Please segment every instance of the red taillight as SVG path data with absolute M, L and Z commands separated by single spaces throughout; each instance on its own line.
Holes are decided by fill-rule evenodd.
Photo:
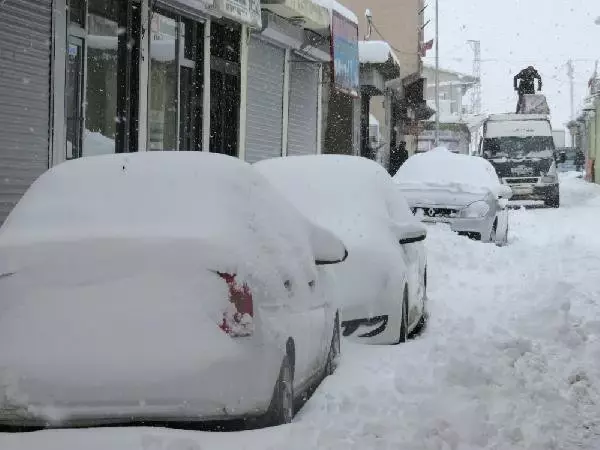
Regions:
M 248 285 L 244 283 L 240 284 L 235 279 L 236 276 L 231 274 L 218 272 L 218 275 L 227 283 L 229 291 L 229 303 L 223 313 L 223 317 L 219 327 L 230 336 L 235 337 L 250 336 L 253 331 L 253 299 Z

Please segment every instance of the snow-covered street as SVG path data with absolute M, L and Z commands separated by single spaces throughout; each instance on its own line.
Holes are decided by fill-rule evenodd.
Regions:
M 563 177 L 561 209 L 511 210 L 509 245 L 501 248 L 461 238 L 441 226 L 431 228 L 428 239 L 430 324 L 423 334 L 408 343 L 396 346 L 369 347 L 345 343 L 340 367 L 334 375 L 327 378 L 290 425 L 271 429 L 230 433 L 216 433 L 140 428 L 116 428 L 46 431 L 24 434 L 0 434 L 0 450 L 223 450 L 390 449 L 422 450 L 522 449 L 600 449 L 600 284 L 600 236 L 597 221 L 600 216 L 600 188 L 567 174 Z

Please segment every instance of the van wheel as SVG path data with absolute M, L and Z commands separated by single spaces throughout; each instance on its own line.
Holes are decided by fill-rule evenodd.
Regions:
M 559 208 L 560 206 L 560 195 L 557 193 L 545 201 L 545 205 L 546 207 L 555 208 Z
M 294 400 L 293 377 L 293 369 L 287 354 L 283 359 L 278 379 L 275 386 L 272 400 L 269 409 L 267 421 L 268 425 L 274 426 L 291 423 L 294 415 Z
M 408 339 L 408 326 L 409 328 L 408 319 L 408 290 L 405 286 L 402 304 L 400 334 L 398 343 L 405 343 Z

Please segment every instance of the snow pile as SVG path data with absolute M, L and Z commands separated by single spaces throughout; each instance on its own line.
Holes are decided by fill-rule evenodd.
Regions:
M 500 184 L 494 168 L 489 162 L 479 157 L 454 153 L 441 146 L 430 151 L 414 155 L 405 162 L 394 176 L 394 181 L 400 186 L 402 190 L 436 188 L 442 188 L 458 192 L 473 193 L 497 192 L 500 188 Z
M 115 139 L 104 136 L 101 132 L 94 132 L 86 129 L 84 133 L 83 146 L 83 156 L 95 156 L 113 154 L 115 153 Z

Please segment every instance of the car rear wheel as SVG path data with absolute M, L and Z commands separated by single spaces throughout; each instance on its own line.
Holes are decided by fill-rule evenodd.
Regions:
M 400 334 L 398 343 L 405 343 L 408 339 L 408 326 L 409 328 L 408 319 L 408 291 L 405 286 L 403 297 L 401 315 Z
M 275 387 L 268 414 L 267 422 L 269 426 L 274 426 L 291 423 L 294 413 L 294 399 L 293 376 L 293 368 L 288 356 L 286 355 L 283 360 L 281 367 L 279 376 Z
M 492 228 L 490 235 L 490 242 L 495 243 L 497 242 L 497 231 L 498 221 L 496 220 L 493 225 Z
M 427 306 L 427 268 L 425 268 L 423 279 L 423 299 L 422 297 L 423 307 L 421 317 L 413 332 L 414 335 L 417 335 L 423 332 L 427 325 L 427 321 L 429 317 Z
M 330 347 L 327 360 L 326 371 L 326 375 L 332 375 L 335 371 L 338 365 L 341 352 L 341 344 L 340 331 L 339 316 L 336 314 L 334 325 L 334 329 L 332 337 L 332 341 Z

